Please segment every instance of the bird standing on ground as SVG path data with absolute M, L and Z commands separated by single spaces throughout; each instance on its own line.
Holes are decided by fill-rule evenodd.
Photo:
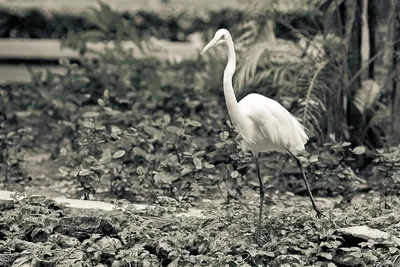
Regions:
M 202 54 L 211 48 L 225 43 L 228 49 L 228 60 L 223 77 L 223 82 L 224 94 L 229 115 L 233 124 L 238 132 L 243 138 L 241 145 L 243 151 L 251 151 L 254 157 L 260 186 L 260 207 L 259 211 L 257 240 L 260 241 L 262 211 L 263 213 L 264 191 L 264 187 L 260 172 L 259 157 L 260 152 L 268 152 L 275 151 L 289 154 L 295 159 L 300 170 L 308 192 L 312 205 L 318 216 L 321 214 L 315 203 L 306 177 L 300 160 L 294 153 L 300 150 L 305 150 L 304 146 L 308 139 L 303 127 L 295 117 L 280 104 L 276 101 L 259 94 L 251 93 L 238 102 L 235 95 L 232 83 L 232 78 L 236 68 L 236 58 L 233 41 L 228 30 L 224 29 L 219 29 L 215 34 L 213 39 L 206 45 L 201 53 Z

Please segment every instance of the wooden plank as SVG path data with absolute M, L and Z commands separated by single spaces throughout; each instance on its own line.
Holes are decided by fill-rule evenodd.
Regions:
M 0 60 L 12 59 L 15 60 L 57 60 L 61 58 L 67 58 L 73 60 L 79 60 L 81 57 L 78 52 L 67 48 L 62 48 L 59 40 L 47 39 L 0 39 Z M 201 44 L 196 44 L 189 42 L 172 42 L 154 39 L 151 40 L 152 46 L 152 50 L 147 50 L 148 54 L 143 54 L 133 42 L 129 41 L 122 42 L 122 47 L 125 49 L 132 49 L 135 57 L 142 58 L 150 56 L 160 58 L 158 59 L 172 60 L 193 59 L 197 57 L 200 51 Z M 114 46 L 113 42 L 108 42 L 106 43 L 89 43 L 87 47 L 98 52 L 104 51 L 106 47 L 111 48 Z M 95 58 L 96 54 L 86 54 L 87 57 Z
M 12 83 L 16 84 L 20 83 L 24 84 L 25 83 L 29 83 L 31 80 L 31 76 L 27 68 L 27 66 L 21 65 L 0 65 L 0 83 L 4 84 L 8 84 Z M 62 74 L 66 72 L 64 67 L 56 66 L 47 66 L 39 65 L 37 66 L 31 66 L 34 72 L 35 71 L 46 72 L 47 70 L 51 70 L 53 72 Z
M 177 10 L 186 10 L 190 9 L 197 10 L 217 10 L 223 8 L 239 8 L 241 5 L 239 0 L 219 0 L 221 1 L 207 0 L 200 1 L 192 0 L 169 0 L 165 3 L 159 4 L 160 1 L 148 0 L 103 0 L 103 2 L 111 6 L 113 10 L 120 11 L 129 11 L 129 12 L 141 10 L 146 10 L 167 12 L 171 13 Z M 71 0 L 67 1 L 63 0 L 27 0 L 9 1 L 5 4 L 0 0 L 0 7 L 19 10 L 23 8 L 25 9 L 30 8 L 39 8 L 45 10 L 53 10 L 61 12 L 80 12 L 90 7 L 98 7 L 98 0 Z

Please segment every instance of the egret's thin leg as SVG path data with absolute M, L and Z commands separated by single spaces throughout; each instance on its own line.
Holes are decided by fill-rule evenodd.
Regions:
M 256 155 L 254 156 L 256 165 L 258 178 L 259 182 L 260 190 L 260 205 L 259 210 L 258 227 L 257 240 L 258 244 L 260 242 L 261 232 L 261 224 L 263 208 L 264 196 L 265 195 L 264 186 L 261 175 L 260 170 L 258 155 Z
M 316 205 L 311 191 L 310 188 L 307 178 L 303 170 L 302 164 L 299 158 L 293 154 L 290 150 L 286 149 L 291 156 L 294 157 L 300 170 L 302 174 L 302 177 L 304 181 L 310 198 L 313 208 L 316 212 L 318 217 L 322 215 L 321 211 L 318 209 Z

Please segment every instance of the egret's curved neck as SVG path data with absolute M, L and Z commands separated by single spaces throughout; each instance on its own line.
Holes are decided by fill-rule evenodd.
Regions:
M 228 60 L 227 65 L 224 72 L 223 81 L 224 92 L 226 103 L 228 109 L 229 115 L 230 115 L 232 119 L 234 124 L 236 119 L 239 114 L 238 109 L 239 109 L 237 100 L 234 91 L 232 83 L 233 74 L 234 74 L 236 67 L 236 59 L 233 41 L 228 39 L 227 43 L 228 51 Z

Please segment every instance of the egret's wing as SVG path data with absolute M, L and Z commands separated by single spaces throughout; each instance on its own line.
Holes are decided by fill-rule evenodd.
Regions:
M 268 108 L 257 105 L 251 108 L 248 113 L 249 118 L 252 120 L 259 129 L 264 137 L 269 140 L 274 144 L 278 144 L 282 143 L 280 139 L 280 133 L 282 132 L 281 128 L 281 124 L 279 122 Z
M 239 103 L 249 117 L 259 129 L 263 136 L 275 145 L 292 149 L 304 149 L 304 144 L 308 139 L 303 127 L 293 115 L 277 102 L 258 94 L 250 94 Z

